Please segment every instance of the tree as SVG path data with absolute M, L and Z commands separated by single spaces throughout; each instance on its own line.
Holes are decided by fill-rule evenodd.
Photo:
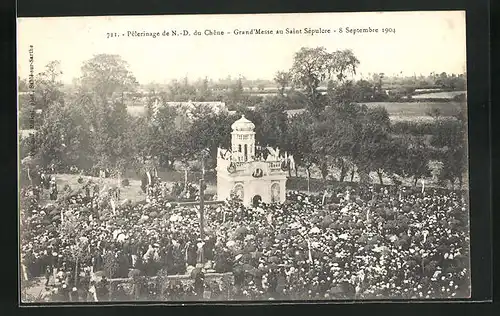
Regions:
M 376 171 L 379 177 L 379 182 L 383 183 L 382 177 L 384 172 L 391 169 L 397 152 L 394 151 L 394 144 L 391 140 L 389 132 L 390 130 L 390 120 L 386 109 L 382 107 L 368 108 L 365 106 L 361 106 L 357 114 L 359 119 L 352 123 L 353 128 L 356 132 L 350 152 L 350 156 L 357 168 L 360 178 L 366 178 L 370 171 Z
M 290 85 L 291 79 L 291 74 L 288 72 L 282 71 L 278 71 L 275 76 L 274 79 L 274 81 L 278 84 L 279 88 L 279 93 L 282 97 L 283 96 L 286 88 Z
M 429 166 L 429 162 L 432 155 L 431 148 L 428 148 L 423 142 L 421 138 L 413 137 L 406 137 L 399 140 L 393 140 L 396 142 L 395 149 L 398 153 L 395 163 L 394 162 L 392 171 L 405 177 L 413 177 L 414 185 L 415 187 L 420 178 L 431 176 L 431 170 Z
M 19 129 L 31 129 L 35 128 L 35 129 L 39 126 L 35 110 L 35 108 L 30 102 L 30 95 L 19 95 L 18 104 L 18 115 Z
M 209 86 L 209 82 L 208 78 L 205 77 L 202 81 L 199 89 L 198 90 L 197 96 L 196 99 L 198 101 L 205 101 L 205 102 L 210 100 L 213 98 L 212 93 L 212 92 Z
M 135 131 L 135 148 L 140 157 L 155 156 L 159 157 L 160 165 L 168 168 L 172 168 L 175 160 L 183 156 L 184 149 L 187 145 L 179 140 L 186 141 L 185 136 L 186 132 L 181 130 L 180 117 L 181 113 L 181 109 L 174 106 L 166 105 L 162 98 L 158 103 L 155 116 L 148 120 L 144 117 L 136 119 L 132 125 L 132 130 Z M 186 125 L 185 129 L 189 128 Z
M 90 163 L 88 155 L 90 151 L 90 132 L 85 122 L 81 108 L 77 107 L 72 104 L 58 104 L 49 108 L 46 114 L 46 118 L 43 122 L 35 136 L 36 140 L 37 156 L 44 165 L 53 164 L 63 167 L 69 167 L 74 165 L 88 167 Z
M 337 84 L 331 81 L 329 85 L 329 88 L 327 93 L 331 101 L 335 104 L 346 104 L 353 102 L 357 102 L 359 103 L 371 101 L 374 99 L 374 92 L 375 88 L 371 83 L 365 80 L 360 80 L 356 82 L 350 81 L 352 80 L 348 80 Z
M 374 87 L 369 81 L 365 80 L 360 80 L 356 82 L 354 89 L 354 100 L 357 102 L 366 102 L 370 101 L 374 99 Z
M 199 115 L 195 116 L 195 120 L 191 126 L 189 133 L 189 136 L 192 140 L 191 146 L 194 151 L 193 155 L 199 156 L 199 155 L 205 148 L 209 149 L 209 155 L 213 162 L 216 160 L 217 152 L 218 147 L 229 148 L 231 140 L 231 124 L 238 119 L 236 115 L 232 115 L 223 112 L 217 113 L 210 112 L 203 115 Z
M 338 84 L 330 80 L 328 87 L 327 92 L 331 105 L 336 106 L 343 106 L 347 105 L 356 101 L 355 91 L 355 87 L 352 81 L 346 81 Z
M 35 76 L 34 88 L 35 108 L 37 109 L 41 109 L 44 111 L 54 104 L 64 102 L 64 96 L 61 90 L 63 85 L 59 78 L 62 73 L 61 66 L 59 61 L 51 61 L 45 66 L 44 71 L 40 73 Z
M 145 117 L 146 117 L 148 121 L 152 121 L 156 115 L 157 113 L 158 108 L 157 108 L 161 103 L 161 97 L 159 93 L 161 93 L 159 91 L 153 88 L 149 90 L 149 92 L 147 96 L 146 106 L 146 113 Z
M 82 75 L 79 80 L 78 91 L 74 100 L 83 108 L 86 123 L 89 127 L 91 134 L 91 147 L 90 154 L 96 167 L 114 169 L 119 175 L 135 157 L 133 142 L 135 131 L 131 130 L 132 120 L 127 110 L 123 97 L 124 92 L 131 91 L 137 86 L 137 81 L 128 68 L 128 64 L 117 55 L 100 54 L 83 63 L 82 70 Z
M 385 100 L 389 97 L 388 96 L 386 92 L 383 88 L 383 82 L 385 77 L 384 73 L 376 73 L 372 75 L 372 81 L 374 88 L 374 100 L 381 101 Z
M 243 87 L 242 80 L 243 79 L 239 78 L 238 79 L 235 83 L 231 85 L 230 91 L 228 93 L 228 98 L 229 103 L 237 105 L 241 103 L 243 103 L 242 102 L 244 98 L 244 91 Z
M 269 97 L 271 98 L 266 98 L 262 104 L 256 107 L 256 112 L 259 113 L 262 120 L 258 131 L 259 135 L 260 145 L 265 146 L 270 146 L 284 148 L 288 124 L 288 117 L 286 111 L 286 100 L 282 97 Z
M 289 118 L 286 139 L 285 150 L 293 155 L 296 165 L 303 167 L 308 171 L 308 175 L 310 175 L 310 169 L 318 160 L 317 155 L 313 150 L 313 137 L 315 121 L 308 111 L 300 114 L 297 114 Z M 296 177 L 297 175 L 297 168 L 296 170 Z
M 323 110 L 324 105 L 319 102 L 320 96 L 318 89 L 320 83 L 325 81 L 334 77 L 341 82 L 346 78 L 347 74 L 351 73 L 355 73 L 356 69 L 360 61 L 356 58 L 351 50 L 336 51 L 332 53 L 328 53 L 324 47 L 310 48 L 303 47 L 295 54 L 293 64 L 290 71 L 293 83 L 299 87 L 304 88 L 309 99 L 309 109 L 314 115 L 318 115 Z
M 29 91 L 29 87 L 26 79 L 21 79 L 18 75 L 18 91 L 21 92 L 27 92 Z
M 100 168 L 108 168 L 115 169 L 119 175 L 123 173 L 135 155 L 133 143 L 135 132 L 130 128 L 132 119 L 127 111 L 126 106 L 121 103 L 115 102 L 109 106 L 100 109 L 94 129 L 91 134 L 92 146 L 91 154 L 96 162 L 95 167 Z
M 119 55 L 103 54 L 98 54 L 89 60 L 85 61 L 81 68 L 82 74 L 80 81 L 81 87 L 83 87 L 85 91 L 97 96 L 98 102 L 101 106 L 108 105 L 108 102 L 112 100 L 112 98 L 125 92 L 132 91 L 138 84 L 136 79 L 129 69 L 127 62 L 122 59 Z
M 313 150 L 319 157 L 323 157 L 321 164 L 322 174 L 324 178 L 326 177 L 329 163 L 338 166 L 341 172 L 339 181 L 343 181 L 347 173 L 347 162 L 349 158 L 350 149 L 353 143 L 355 131 L 353 129 L 354 126 L 350 123 L 351 119 L 356 120 L 356 118 L 352 117 L 346 112 L 342 112 L 335 108 L 330 108 L 324 111 L 321 120 L 319 120 L 314 129 Z
M 365 145 L 365 159 L 364 163 L 370 166 L 368 170 L 374 170 L 377 174 L 381 185 L 384 185 L 383 179 L 384 173 L 393 174 L 394 167 L 396 162 L 398 158 L 398 150 L 397 143 L 394 142 L 393 139 L 387 136 L 383 136 L 379 135 L 376 139 L 369 142 Z M 370 157 L 371 161 L 367 162 L 366 157 Z
M 437 120 L 431 140 L 431 145 L 441 149 L 441 160 L 443 163 L 443 168 L 440 174 L 440 178 L 444 180 L 449 180 L 452 185 L 458 180 L 461 189 L 463 182 L 463 178 L 468 169 L 467 158 L 467 122 L 465 118 L 465 111 L 462 111 L 456 115 L 457 120 L 447 120 L 443 119 Z

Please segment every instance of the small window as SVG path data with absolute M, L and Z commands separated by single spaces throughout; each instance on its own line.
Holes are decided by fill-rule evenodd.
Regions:
M 242 152 L 242 147 L 240 143 L 238 146 L 238 151 L 241 152 Z

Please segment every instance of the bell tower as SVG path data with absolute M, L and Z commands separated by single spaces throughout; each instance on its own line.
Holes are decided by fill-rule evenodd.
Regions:
M 254 130 L 255 126 L 252 122 L 247 119 L 243 116 L 238 120 L 232 124 L 232 152 L 235 153 L 234 157 L 236 161 L 240 162 L 244 162 L 253 161 L 255 156 L 255 134 Z

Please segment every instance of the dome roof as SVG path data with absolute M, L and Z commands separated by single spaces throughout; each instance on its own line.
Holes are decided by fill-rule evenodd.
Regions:
M 244 115 L 242 115 L 242 117 L 238 120 L 233 123 L 231 127 L 233 131 L 244 131 L 253 132 L 255 127 L 255 126 L 252 122 L 247 119 L 246 119 Z

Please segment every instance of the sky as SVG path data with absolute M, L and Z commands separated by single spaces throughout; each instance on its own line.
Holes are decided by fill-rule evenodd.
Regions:
M 465 11 L 460 11 L 422 12 L 327 13 L 273 14 L 217 15 L 82 17 L 32 18 L 18 18 L 17 38 L 18 76 L 26 79 L 30 73 L 29 48 L 33 45 L 33 61 L 34 73 L 41 72 L 48 61 L 57 60 L 61 61 L 62 81 L 68 84 L 81 75 L 82 63 L 97 54 L 118 54 L 129 64 L 129 68 L 141 84 L 162 83 L 181 78 L 197 79 L 206 77 L 214 79 L 243 76 L 249 79 L 272 79 L 278 70 L 287 70 L 292 66 L 294 54 L 302 47 L 324 47 L 331 52 L 350 48 L 359 60 L 358 75 L 366 76 L 370 73 L 413 75 L 427 75 L 432 72 L 465 73 L 466 67 Z M 330 30 L 330 34 L 314 34 L 235 35 L 234 30 L 247 30 L 256 28 L 272 31 L 290 29 L 321 28 Z M 127 32 L 165 32 L 187 30 L 192 36 L 131 37 Z M 345 33 L 346 27 L 379 29 L 379 33 Z M 224 35 L 204 35 L 205 30 L 225 31 Z M 383 28 L 390 28 L 396 32 L 382 33 Z M 119 37 L 108 37 L 108 33 L 117 33 Z M 193 36 L 195 30 L 201 31 L 202 35 Z

